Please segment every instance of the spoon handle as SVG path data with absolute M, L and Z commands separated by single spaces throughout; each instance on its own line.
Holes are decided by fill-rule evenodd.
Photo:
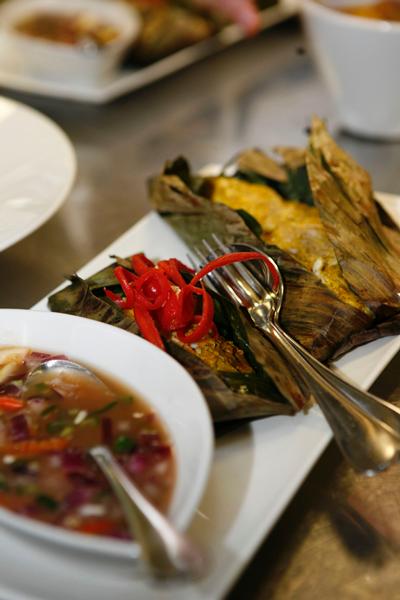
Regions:
M 157 577 L 169 577 L 183 575 L 198 577 L 203 573 L 205 566 L 205 559 L 202 551 L 190 540 L 184 535 L 175 530 L 168 520 L 151 504 L 127 476 L 107 447 L 99 445 L 88 450 L 90 454 L 105 475 L 119 500 L 131 532 L 141 549 L 142 558 L 152 574 Z
M 382 470 L 397 459 L 400 448 L 400 410 L 367 392 L 360 390 L 337 375 L 327 367 L 315 359 L 275 323 L 269 320 L 258 319 L 251 315 L 256 326 L 267 335 L 281 353 L 285 357 L 296 373 L 306 385 L 328 420 L 335 437 L 343 453 L 355 469 L 371 475 Z

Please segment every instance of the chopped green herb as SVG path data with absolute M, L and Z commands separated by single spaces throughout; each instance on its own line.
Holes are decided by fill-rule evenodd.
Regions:
M 85 418 L 80 424 L 79 422 L 79 427 L 84 426 L 97 426 L 99 423 L 99 419 L 96 417 Z
M 74 430 L 73 426 L 67 426 L 61 431 L 60 436 L 62 437 L 66 437 L 71 436 Z
M 45 393 L 50 389 L 48 384 L 41 382 L 39 383 L 38 383 L 34 386 L 35 390 L 38 394 Z
M 56 500 L 49 496 L 44 494 L 41 494 L 36 497 L 36 502 L 42 507 L 49 510 L 55 510 L 58 508 L 59 504 Z
M 80 411 L 81 410 L 76 408 L 72 408 L 68 410 L 68 415 L 72 416 L 76 416 Z
M 40 413 L 42 417 L 46 416 L 55 410 L 58 407 L 55 405 L 50 405 L 46 408 Z
M 24 489 L 24 493 L 30 495 L 37 495 L 39 491 L 38 485 L 33 483 L 32 484 L 28 484 Z
M 96 410 L 89 413 L 88 418 L 90 418 L 95 416 L 100 415 L 110 410 L 115 406 L 117 405 L 117 401 L 115 400 Z
M 124 395 L 126 396 L 122 396 L 118 397 L 118 401 L 122 403 L 127 405 L 131 405 L 132 404 L 134 400 L 133 396 L 129 395 Z
M 48 433 L 55 434 L 59 434 L 64 428 L 69 426 L 71 424 L 70 423 L 64 420 L 60 420 L 56 421 L 53 421 L 47 424 L 46 428 Z
M 132 451 L 136 446 L 136 445 L 135 441 L 131 438 L 122 434 L 115 439 L 113 447 L 115 452 L 120 454 L 133 452 Z
M 4 478 L 1 477 L 0 480 L 0 491 L 5 491 L 9 489 L 9 486 Z

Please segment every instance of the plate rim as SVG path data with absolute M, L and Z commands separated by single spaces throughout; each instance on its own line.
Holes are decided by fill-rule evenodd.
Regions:
M 53 216 L 61 207 L 68 197 L 75 183 L 77 174 L 77 156 L 73 144 L 62 128 L 50 118 L 39 111 L 21 102 L 0 95 L 0 102 L 6 102 L 15 107 L 17 111 L 27 114 L 35 121 L 43 124 L 54 134 L 58 144 L 63 146 L 63 150 L 68 158 L 68 172 L 63 183 L 54 199 L 46 209 L 42 212 L 40 216 L 30 222 L 23 228 L 19 232 L 8 238 L 2 243 L 0 239 L 0 252 L 1 252 L 11 247 L 37 230 Z

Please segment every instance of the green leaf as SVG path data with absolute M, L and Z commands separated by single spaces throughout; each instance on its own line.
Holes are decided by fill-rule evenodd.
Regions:
M 52 311 L 76 315 L 107 323 L 135 333 L 137 333 L 138 329 L 136 324 L 132 318 L 128 317 L 113 303 L 104 298 L 98 297 L 92 290 L 88 282 L 75 275 L 71 277 L 71 284 L 62 290 L 50 296 L 48 301 L 49 307 Z M 99 282 L 96 275 L 90 279 L 95 287 Z M 103 274 L 100 281 L 104 281 Z M 105 269 L 100 273 L 104 273 Z
M 113 446 L 114 451 L 119 454 L 123 454 L 132 452 L 135 449 L 136 445 L 135 441 L 130 437 L 123 435 L 119 435 L 115 440 Z
M 46 408 L 40 413 L 42 417 L 44 417 L 48 415 L 59 407 L 55 406 L 57 405 L 50 405 Z
M 102 407 L 89 413 L 87 418 L 89 419 L 103 414 L 114 408 L 118 403 L 117 399 L 108 403 Z
M 51 511 L 55 511 L 59 507 L 59 503 L 55 499 L 48 495 L 42 494 L 41 494 L 36 497 L 36 501 L 39 506 L 46 509 Z

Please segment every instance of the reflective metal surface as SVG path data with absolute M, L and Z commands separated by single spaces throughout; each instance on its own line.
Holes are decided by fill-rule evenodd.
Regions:
M 331 126 L 335 125 L 330 101 L 304 49 L 304 39 L 295 23 L 289 23 L 105 107 L 91 107 L 17 95 L 12 96 L 29 103 L 51 117 L 66 130 L 77 150 L 79 170 L 77 183 L 69 199 L 60 212 L 36 233 L 0 255 L 0 307 L 29 307 L 59 283 L 64 275 L 79 268 L 148 211 L 145 187 L 146 177 L 160 169 L 165 159 L 181 154 L 190 157 L 195 168 L 211 162 L 224 162 L 236 151 L 246 146 L 267 146 L 305 143 L 304 130 L 313 112 L 328 118 Z M 399 598 L 400 580 L 397 552 L 400 547 L 400 518 L 399 471 L 396 467 L 373 479 L 356 476 L 344 465 L 335 446 L 330 446 L 232 592 L 231 599 L 250 598 L 276 600 L 335 598 Z M 400 144 L 386 144 L 357 139 L 338 133 L 339 140 L 372 174 L 376 189 L 400 194 Z M 397 384 L 400 362 L 398 358 L 386 371 L 372 392 L 386 398 Z

